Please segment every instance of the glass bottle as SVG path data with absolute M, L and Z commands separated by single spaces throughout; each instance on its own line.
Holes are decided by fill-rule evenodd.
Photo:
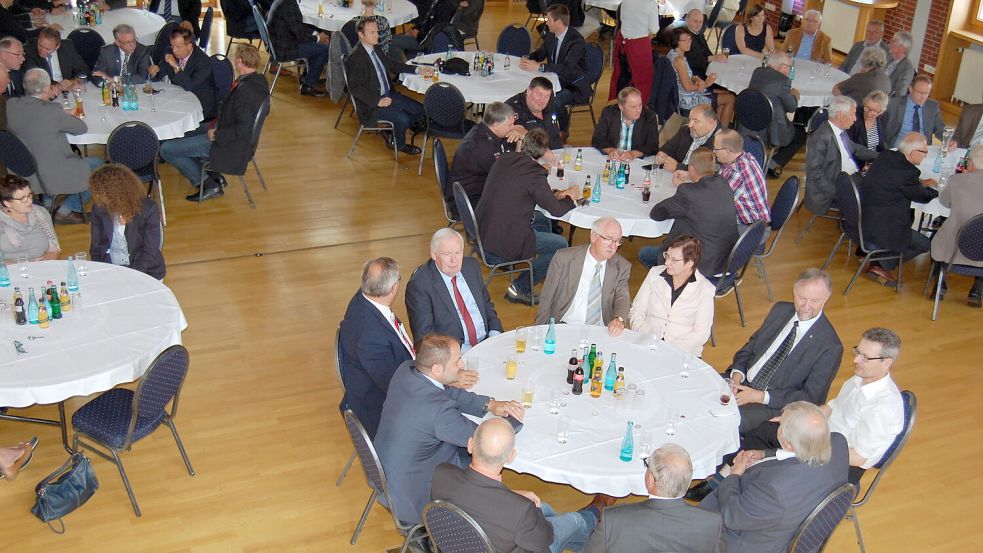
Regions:
M 620 453 L 620 459 L 625 462 L 630 462 L 633 458 L 634 443 L 632 434 L 633 426 L 633 421 L 627 421 L 627 429 L 622 441 Z
M 583 167 L 583 156 L 582 149 L 578 149 L 574 164 L 574 171 L 581 171 Z
M 25 312 L 24 299 L 18 295 L 15 295 L 14 302 L 14 313 L 15 323 L 18 325 L 27 325 L 27 316 Z
M 50 320 L 46 306 L 43 303 L 39 308 L 38 319 L 38 323 L 40 328 L 44 329 L 48 328 L 50 324 Z
M 596 344 L 592 343 L 587 357 L 587 365 L 586 370 L 587 374 L 587 378 L 591 378 L 593 370 L 595 360 L 597 357 L 597 351 Z
M 616 188 L 620 190 L 625 188 L 626 180 L 625 168 L 626 164 L 621 164 L 619 165 L 615 181 Z
M 591 179 L 590 175 L 587 175 L 585 183 L 583 189 L 583 194 L 582 196 L 584 200 L 590 200 L 592 193 L 592 188 Z
M 583 386 L 585 375 L 583 368 L 579 365 L 574 374 L 573 378 L 572 393 L 575 395 L 581 395 L 583 392 Z
M 614 390 L 614 386 L 618 375 L 616 359 L 616 354 L 612 352 L 607 372 L 605 373 L 604 388 L 609 391 Z
M 600 368 L 596 368 L 593 372 L 593 376 L 591 380 L 590 390 L 590 394 L 592 398 L 600 398 L 602 394 L 603 390 L 603 378 L 602 371 Z
M 504 68 L 506 71 L 510 70 L 510 66 L 511 64 L 510 59 L 510 55 L 506 53 L 506 57 L 504 61 Z
M 33 288 L 29 288 L 27 316 L 29 324 L 37 324 L 38 322 L 39 305 Z
M 625 400 L 625 390 L 626 386 L 624 372 L 624 367 L 619 367 L 617 377 L 615 381 L 614 388 L 614 393 L 616 400 Z
M 610 178 L 611 164 L 611 160 L 606 160 L 599 180 L 604 182 L 608 182 Z
M 79 280 L 78 273 L 75 267 L 73 256 L 68 256 L 67 260 L 68 264 L 66 282 L 67 280 L 67 288 L 70 293 L 78 292 L 79 288 Z
M 63 313 L 72 311 L 72 306 L 71 297 L 67 289 L 65 282 L 61 282 L 61 287 L 59 295 L 60 305 L 61 303 L 61 310 Z
M 945 144 L 940 149 L 933 163 L 932 170 L 933 173 L 940 173 L 942 168 L 943 160 L 943 151 L 945 151 Z
M 62 317 L 61 307 L 59 295 L 57 287 L 50 281 L 48 283 L 48 291 L 47 295 L 49 299 L 50 309 L 50 314 L 52 319 L 61 319 Z
M 600 203 L 601 199 L 601 179 L 599 178 L 595 181 L 593 190 L 591 194 L 591 203 Z
M 3 254 L 0 252 L 0 287 L 8 287 L 11 283 L 9 271 L 4 260 Z
M 554 354 L 556 350 L 556 339 L 555 322 L 553 317 L 550 317 L 548 329 L 545 337 L 543 350 L 545 354 Z
M 568 362 L 567 384 L 573 384 L 574 376 L 576 371 L 579 366 L 579 360 L 577 354 L 578 353 L 577 349 L 573 349 L 570 358 Z

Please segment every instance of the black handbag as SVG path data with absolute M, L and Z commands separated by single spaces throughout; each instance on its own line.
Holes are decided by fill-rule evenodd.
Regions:
M 31 510 L 33 514 L 46 523 L 53 532 L 61 535 L 66 531 L 62 518 L 86 503 L 99 487 L 98 481 L 88 458 L 81 453 L 77 452 L 72 454 L 67 462 L 40 482 L 36 487 L 36 501 Z M 56 519 L 62 526 L 58 531 L 50 522 Z

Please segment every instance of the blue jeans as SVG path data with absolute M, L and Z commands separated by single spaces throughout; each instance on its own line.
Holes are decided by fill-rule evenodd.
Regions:
M 911 240 L 907 248 L 903 253 L 903 259 L 908 262 L 915 257 L 930 250 L 931 246 L 931 240 L 919 232 L 911 230 Z M 876 262 L 883 268 L 888 271 L 895 269 L 898 265 L 897 259 L 884 260 Z
M 558 250 L 568 247 L 567 241 L 561 236 L 550 232 L 548 226 L 546 231 L 537 228 L 538 225 L 533 225 L 536 247 L 536 255 L 532 263 L 535 283 L 541 282 L 545 277 L 552 258 Z M 512 286 L 519 295 L 529 295 L 531 291 L 528 275 L 523 273 L 512 279 Z M 486 251 L 487 256 L 489 261 L 495 264 L 502 263 L 508 260 Z
M 312 87 L 318 84 L 322 71 L 328 60 L 329 52 L 329 46 L 316 41 L 312 41 L 298 44 L 298 58 L 307 58 L 308 72 L 303 84 Z
M 393 101 L 388 107 L 378 107 L 376 114 L 377 119 L 391 122 L 394 126 L 394 137 L 397 147 L 402 148 L 406 143 L 405 137 L 407 129 L 415 123 L 423 119 L 425 112 L 422 104 L 391 90 L 388 96 Z
M 593 514 L 588 510 L 559 514 L 547 503 L 543 502 L 540 507 L 548 522 L 552 525 L 554 537 L 550 547 L 551 553 L 561 553 L 566 549 L 578 552 L 582 551 L 597 522 Z
M 198 186 L 200 182 L 203 160 L 208 160 L 211 142 L 206 134 L 200 134 L 161 142 L 160 154 L 163 159 L 177 168 L 182 175 L 194 186 Z
M 638 251 L 638 258 L 640 263 L 648 269 L 651 269 L 652 267 L 664 264 L 664 258 L 661 251 L 661 247 L 657 246 L 645 246 Z

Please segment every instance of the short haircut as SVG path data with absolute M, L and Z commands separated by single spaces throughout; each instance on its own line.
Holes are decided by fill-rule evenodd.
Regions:
M 865 48 L 860 55 L 859 62 L 862 67 L 870 70 L 884 67 L 886 64 L 886 54 L 883 49 L 877 46 Z
M 746 14 L 746 19 L 748 20 L 756 16 L 760 13 L 764 11 L 764 3 L 757 3 L 747 9 Z
M 863 339 L 880 345 L 881 351 L 880 356 L 888 357 L 893 360 L 897 359 L 900 352 L 901 342 L 900 338 L 894 331 L 881 327 L 875 327 L 865 331 L 862 336 Z
M 509 105 L 502 102 L 493 102 L 486 105 L 485 112 L 482 119 L 483 123 L 488 126 L 504 123 L 508 121 L 513 121 L 515 117 L 515 110 Z
M 362 0 L 361 2 L 363 6 L 376 7 L 379 1 L 375 0 Z
M 912 152 L 919 149 L 923 150 L 927 148 L 927 141 L 925 136 L 919 132 L 910 132 L 900 140 L 897 147 L 899 152 L 907 156 Z
M 906 53 L 909 52 L 913 44 L 913 38 L 910 32 L 904 31 L 899 31 L 893 35 L 893 40 L 898 42 L 905 50 Z
M 364 33 L 365 28 L 367 24 L 372 24 L 377 26 L 378 24 L 374 19 L 370 18 L 366 18 L 358 21 L 356 25 L 356 32 L 365 34 Z
M 648 458 L 648 470 L 652 475 L 658 490 L 664 497 L 673 498 L 679 498 L 683 496 L 691 483 L 693 468 L 690 456 L 686 449 L 674 443 L 668 443 L 656 449 Z
M 742 135 L 735 130 L 731 129 L 727 129 L 718 132 L 716 135 L 720 140 L 722 146 L 735 153 L 739 154 L 744 151 L 744 139 Z
M 515 437 L 514 431 L 510 425 L 502 419 L 494 417 L 481 423 L 474 433 L 473 454 L 481 464 L 491 466 L 504 466 L 514 449 Z M 487 434 L 494 431 L 491 425 L 497 425 L 506 430 L 507 438 L 504 443 L 490 445 Z
M 703 119 L 715 122 L 717 122 L 717 115 L 712 105 L 710 104 L 700 104 L 691 109 L 691 113 L 695 113 L 703 118 Z
M 429 374 L 431 368 L 435 365 L 446 366 L 451 357 L 453 345 L 460 343 L 458 339 L 447 335 L 435 333 L 429 333 L 424 336 L 416 347 L 416 354 L 415 365 L 418 370 L 424 370 Z
M 665 248 L 666 253 L 669 249 L 680 248 L 681 250 L 684 262 L 693 261 L 695 271 L 697 265 L 698 266 L 702 256 L 702 243 L 698 238 L 688 235 L 682 235 L 677 237 L 667 244 Z
M 811 9 L 804 12 L 803 16 L 803 20 L 807 20 L 811 16 L 817 17 L 821 24 L 823 18 L 822 12 L 815 9 Z
M 629 97 L 633 95 L 637 95 L 641 99 L 641 94 L 640 90 L 634 87 L 628 86 L 619 91 L 617 97 L 617 102 L 619 106 L 623 105 L 627 102 Z
M 178 37 L 182 38 L 185 44 L 194 44 L 194 39 L 192 31 L 184 27 L 175 27 L 171 32 L 170 37 L 172 40 Z
M 549 139 L 548 135 L 544 129 L 540 127 L 536 127 L 529 131 L 524 137 L 522 147 L 522 151 L 535 159 L 541 158 L 549 148 Z
M 21 177 L 13 174 L 7 174 L 0 183 L 0 201 L 7 202 L 13 201 L 15 193 L 20 190 L 30 188 L 30 183 Z
M 252 69 L 257 69 L 260 62 L 260 55 L 258 49 L 250 44 L 243 43 L 239 42 L 236 49 L 235 58 L 241 60 L 244 65 Z
M 614 224 L 618 225 L 619 229 L 621 228 L 620 222 L 616 218 L 612 217 L 602 217 L 597 219 L 592 223 L 591 228 L 592 232 L 596 234 L 602 234 L 602 230 L 610 224 Z
M 569 27 L 570 23 L 570 13 L 569 9 L 566 5 L 557 3 L 549 6 L 545 12 L 547 16 L 555 21 L 561 22 L 564 26 Z
M 692 37 L 692 33 L 684 27 L 678 27 L 671 32 L 670 39 L 670 48 L 674 49 L 678 47 L 680 39 L 683 35 L 687 35 Z
M 548 79 L 544 77 L 538 76 L 532 79 L 529 84 L 528 88 L 540 88 L 551 92 L 554 90 L 552 82 Z
M 971 160 L 977 170 L 983 170 L 983 145 L 975 145 L 970 149 L 969 154 L 970 162 Z
M 884 92 L 880 90 L 875 90 L 871 92 L 864 98 L 863 103 L 872 102 L 878 104 L 882 110 L 886 110 L 888 106 L 889 102 L 889 96 Z
M 398 264 L 392 258 L 386 257 L 380 257 L 369 261 L 363 265 L 361 280 L 361 292 L 367 296 L 374 297 L 380 297 L 389 295 L 398 282 L 400 277 Z
M 57 29 L 50 27 L 45 27 L 41 29 L 38 39 L 43 38 L 47 38 L 55 41 L 56 44 L 60 44 L 62 40 L 60 33 Z
M 918 73 L 912 80 L 910 84 L 911 87 L 914 87 L 914 85 L 921 82 L 926 83 L 930 86 L 934 85 L 933 84 L 932 78 L 928 75 L 924 73 Z
M 135 30 L 131 25 L 123 23 L 118 25 L 113 28 L 113 35 L 114 39 L 119 39 L 120 34 L 131 34 L 135 35 Z
M 51 83 L 51 78 L 45 70 L 40 68 L 33 68 L 26 71 L 23 80 L 23 87 L 26 95 L 31 96 L 35 96 L 42 93 Z
M 871 20 L 867 23 L 867 27 L 874 26 L 876 26 L 883 30 L 885 26 L 883 20 L 874 19 L 872 20 Z
M 462 246 L 464 245 L 464 240 L 460 233 L 451 228 L 443 227 L 435 232 L 432 236 L 429 247 L 432 254 L 437 252 L 441 242 L 448 239 L 455 238 L 459 241 Z
M 852 113 L 856 113 L 856 102 L 849 96 L 840 95 L 835 97 L 830 103 L 828 110 L 828 117 L 831 119 L 840 114 Z
M 786 405 L 783 411 L 782 421 L 779 429 L 780 435 L 795 453 L 796 459 L 813 467 L 825 465 L 831 459 L 831 438 L 827 419 L 819 407 L 806 401 L 796 401 Z
M 11 36 L 6 36 L 0 40 L 0 50 L 6 51 L 10 51 L 14 45 L 18 45 L 23 46 L 23 44 L 17 39 Z
M 830 275 L 824 270 L 816 268 L 809 268 L 800 272 L 794 284 L 794 287 L 810 283 L 814 281 L 821 280 L 826 287 L 828 292 L 832 293 L 832 281 Z
M 783 65 L 789 65 L 791 61 L 787 53 L 783 51 L 777 51 L 769 57 L 768 62 L 768 66 L 776 70 L 780 70 Z
M 690 156 L 690 161 L 689 166 L 700 176 L 705 176 L 715 174 L 715 159 L 711 149 L 706 147 L 699 147 Z

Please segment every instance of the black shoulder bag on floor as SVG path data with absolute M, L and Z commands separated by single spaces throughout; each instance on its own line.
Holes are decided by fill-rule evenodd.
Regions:
M 40 482 L 36 487 L 36 501 L 32 509 L 32 513 L 47 524 L 54 533 L 63 534 L 66 527 L 61 519 L 81 506 L 95 493 L 99 485 L 89 459 L 81 453 L 76 452 L 72 454 L 67 462 Z M 59 531 L 50 522 L 56 519 L 62 527 Z

